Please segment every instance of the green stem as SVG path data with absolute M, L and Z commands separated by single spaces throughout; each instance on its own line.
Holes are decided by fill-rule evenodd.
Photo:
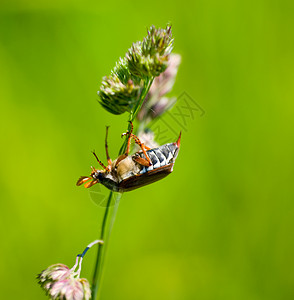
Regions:
M 98 277 L 101 263 L 102 255 L 102 249 L 104 245 L 105 244 L 98 244 L 98 247 L 96 260 L 94 272 L 92 282 L 92 299 L 96 299 L 96 297 L 98 290 Z M 112 197 L 113 193 L 112 191 L 111 191 L 108 198 L 107 204 L 104 215 L 102 223 L 101 233 L 100 236 L 100 240 L 103 240 L 104 242 L 104 235 L 106 227 L 108 214 Z
M 108 242 L 116 215 L 119 203 L 120 197 L 121 199 L 121 194 L 116 194 L 115 197 L 116 198 L 111 220 L 107 234 L 105 239 L 105 232 L 107 224 L 107 220 L 109 213 L 112 196 L 113 198 L 115 194 L 111 191 L 109 195 L 102 223 L 102 226 L 100 236 L 100 240 L 104 240 L 104 243 L 98 245 L 97 255 L 95 265 L 93 277 L 92 282 L 92 299 L 94 300 L 98 299 L 98 294 L 101 283 L 101 280 L 103 272 L 103 267 L 105 259 Z M 129 121 L 134 121 L 147 94 L 150 88 L 154 78 L 148 78 L 145 82 L 140 98 L 133 112 L 130 116 Z M 127 144 L 125 140 L 119 152 L 120 155 L 125 152 Z M 128 130 L 131 131 L 131 125 L 129 124 Z
M 133 113 L 130 117 L 131 121 L 134 121 L 144 101 L 151 86 L 154 79 L 155 78 L 147 78 L 144 85 L 140 99 L 138 102 L 138 103 L 135 108 Z
M 112 230 L 113 226 L 116 216 L 119 205 L 120 200 L 122 195 L 121 193 L 118 193 L 114 195 L 115 197 L 115 203 L 111 213 L 111 215 L 109 215 L 110 219 L 107 232 L 104 240 L 104 244 L 102 257 L 100 265 L 100 271 L 98 275 L 97 284 L 98 287 L 97 296 L 99 299 L 99 295 L 101 291 L 101 289 L 99 289 L 99 287 L 102 281 L 103 275 L 104 265 L 107 258 L 107 249 L 109 244 L 109 240 Z
M 131 113 L 129 117 L 129 121 L 133 122 L 135 119 L 144 101 L 151 86 L 153 82 L 154 78 L 154 77 L 152 78 L 147 78 L 144 84 L 140 98 L 132 113 Z M 126 148 L 127 144 L 127 140 L 126 138 L 119 152 L 119 155 L 125 153 Z M 128 131 L 132 130 L 131 129 L 131 124 L 129 124 L 128 127 Z

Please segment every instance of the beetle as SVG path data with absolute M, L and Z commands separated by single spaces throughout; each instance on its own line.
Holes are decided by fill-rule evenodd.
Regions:
M 141 142 L 137 136 L 133 134 L 133 125 L 130 121 L 131 125 L 131 130 L 121 135 L 123 136 L 127 136 L 127 145 L 125 153 L 119 156 L 116 160 L 112 161 L 109 156 L 107 139 L 108 135 L 108 127 L 106 127 L 105 148 L 108 165 L 106 167 L 99 159 L 94 151 L 93 154 L 100 165 L 102 166 L 103 170 L 98 170 L 93 167 L 90 176 L 81 176 L 75 185 L 79 186 L 85 183 L 84 187 L 89 188 L 95 184 L 100 183 L 110 190 L 117 192 L 125 192 L 130 191 L 157 181 L 165 177 L 171 173 L 180 148 L 181 132 L 176 142 L 167 144 L 151 149 Z M 131 139 L 142 149 L 131 156 L 130 154 L 129 156 Z

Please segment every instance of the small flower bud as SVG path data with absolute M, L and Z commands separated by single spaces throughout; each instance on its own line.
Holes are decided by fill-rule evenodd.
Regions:
M 141 86 L 135 86 L 132 80 L 128 79 L 125 85 L 119 78 L 116 74 L 112 74 L 103 78 L 102 84 L 98 93 L 100 99 L 100 103 L 105 109 L 111 113 L 116 114 L 121 114 L 126 111 L 131 112 L 132 107 L 136 104 L 139 99 L 141 91 Z
M 37 277 L 38 280 L 39 278 L 39 283 L 43 289 L 47 290 L 51 288 L 52 283 L 57 281 L 62 280 L 70 276 L 71 275 L 71 271 L 66 265 L 62 264 L 54 264 L 56 265 L 52 265 L 40 273 Z
M 177 73 L 181 60 L 181 56 L 177 54 L 171 54 L 170 57 L 169 64 L 166 70 L 157 77 L 155 78 L 139 112 L 137 116 L 139 121 L 143 121 L 143 120 L 147 123 L 163 114 L 163 113 L 171 108 L 175 104 L 177 99 L 174 97 L 170 98 L 164 97 L 167 93 L 171 91 L 174 84 Z
M 128 51 L 123 59 L 120 58 L 110 75 L 103 78 L 102 84 L 98 93 L 100 99 L 99 102 L 108 112 L 115 114 L 121 114 L 127 111 L 131 113 L 133 108 L 137 105 L 146 83 L 166 70 L 169 60 L 169 56 L 172 50 L 173 40 L 170 26 L 167 26 L 166 29 L 156 29 L 155 26 L 151 26 L 146 37 L 141 41 L 134 43 Z
M 165 95 L 171 91 L 175 82 L 175 81 L 179 66 L 181 63 L 181 56 L 178 54 L 171 54 L 170 57 L 167 69 L 159 76 L 155 78 L 153 83 L 148 93 L 149 97 L 151 97 L 156 94 L 160 97 L 164 96 Z
M 149 30 L 147 31 L 148 33 L 147 37 L 143 39 L 142 48 L 142 52 L 144 56 L 151 55 L 159 54 L 162 57 L 170 54 L 172 50 L 173 45 L 173 41 L 171 29 L 171 26 L 167 26 L 165 30 L 160 28 L 156 29 L 155 26 L 151 26 Z
M 66 279 L 65 279 L 54 283 L 49 291 L 49 294 L 52 299 L 56 299 L 77 300 L 89 300 L 91 296 L 91 293 L 89 284 L 87 280 L 85 279 L 75 278 L 71 277 Z
M 87 300 L 91 298 L 91 291 L 89 283 L 87 279 L 83 278 L 79 279 L 81 284 L 82 284 L 84 292 L 84 299 Z
M 142 42 L 134 43 L 127 53 L 126 58 L 128 62 L 128 66 L 131 73 L 137 76 L 142 77 L 155 77 L 160 75 L 167 68 L 170 54 L 172 50 L 173 46 L 173 40 L 172 36 L 171 27 L 169 26 L 165 29 L 157 29 L 152 25 L 148 31 L 148 35 L 144 38 Z
M 89 249 L 93 246 L 97 244 L 102 244 L 105 242 L 102 240 L 96 240 L 87 245 L 84 251 L 76 256 L 76 260 L 74 265 L 70 270 L 66 265 L 62 264 L 55 264 L 50 266 L 45 270 L 40 273 L 37 277 L 42 288 L 51 299 L 62 300 L 89 300 L 91 297 L 91 292 L 89 282 L 84 278 L 80 278 L 82 263 L 84 257 Z
M 89 300 L 91 297 L 91 292 L 89 284 L 87 280 L 83 278 L 79 278 L 78 273 L 74 272 L 74 269 L 69 269 L 66 265 L 60 264 L 56 264 L 49 267 L 38 275 L 39 283 L 44 291 L 53 299 L 74 300 Z

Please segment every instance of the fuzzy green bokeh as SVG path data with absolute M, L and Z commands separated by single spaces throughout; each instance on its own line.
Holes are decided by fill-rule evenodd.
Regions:
M 101 109 L 96 92 L 99 88 L 102 77 L 112 69 L 114 61 L 124 54 L 132 42 L 142 38 L 151 24 L 162 27 L 170 20 L 175 38 L 174 53 L 180 53 L 183 59 L 171 97 L 184 95 L 166 120 L 176 132 L 183 131 L 181 150 L 173 174 L 161 181 L 130 193 L 122 199 L 110 243 L 101 296 L 104 300 L 171 299 L 191 300 L 240 299 L 294 299 L 293 257 L 294 247 L 292 235 L 294 229 L 293 178 L 293 108 L 294 48 L 292 40 L 293 32 L 293 1 L 263 1 L 255 2 L 229 1 L 154 2 L 133 4 L 122 2 L 111 3 L 58 1 L 43 2 L 23 0 L 14 2 L 2 1 L 0 5 L 0 47 L 1 141 L 0 156 L 1 170 L 0 223 L 2 231 L 1 298 L 6 299 L 47 299 L 35 281 L 35 274 L 53 263 L 72 264 L 73 257 L 99 235 L 95 235 L 104 211 L 92 202 L 85 189 L 78 189 L 75 185 L 76 179 L 95 163 L 90 151 L 94 149 L 103 156 L 105 125 L 110 125 L 109 148 L 112 157 L 116 157 L 121 143 L 120 134 L 126 129 L 127 115 L 114 116 Z M 88 253 L 83 266 L 82 277 L 91 278 L 95 251 Z M 192 112 L 183 104 L 192 100 L 199 105 Z M 165 133 L 167 139 L 174 139 L 172 130 Z M 159 128 L 166 130 L 162 122 Z

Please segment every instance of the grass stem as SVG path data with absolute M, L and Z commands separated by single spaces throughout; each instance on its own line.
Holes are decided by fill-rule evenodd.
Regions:
M 121 196 L 121 194 L 117 193 L 115 194 L 111 191 L 109 195 L 102 223 L 101 231 L 99 239 L 105 242 L 102 244 L 98 244 L 98 248 L 94 271 L 92 282 L 92 299 L 94 300 L 98 299 L 103 271 L 103 266 L 105 261 L 106 251 L 113 224 L 114 223 Z M 133 122 L 134 121 L 139 110 L 150 88 L 154 78 L 148 78 L 145 82 L 140 98 L 132 114 L 130 114 L 129 120 Z M 105 238 L 105 233 L 107 225 L 107 221 L 111 204 L 111 201 L 114 196 L 115 200 L 115 204 L 114 208 L 112 212 L 112 217 L 110 222 L 108 232 Z M 119 155 L 125 152 L 127 144 L 125 140 L 120 150 Z M 129 124 L 129 132 L 132 126 Z

